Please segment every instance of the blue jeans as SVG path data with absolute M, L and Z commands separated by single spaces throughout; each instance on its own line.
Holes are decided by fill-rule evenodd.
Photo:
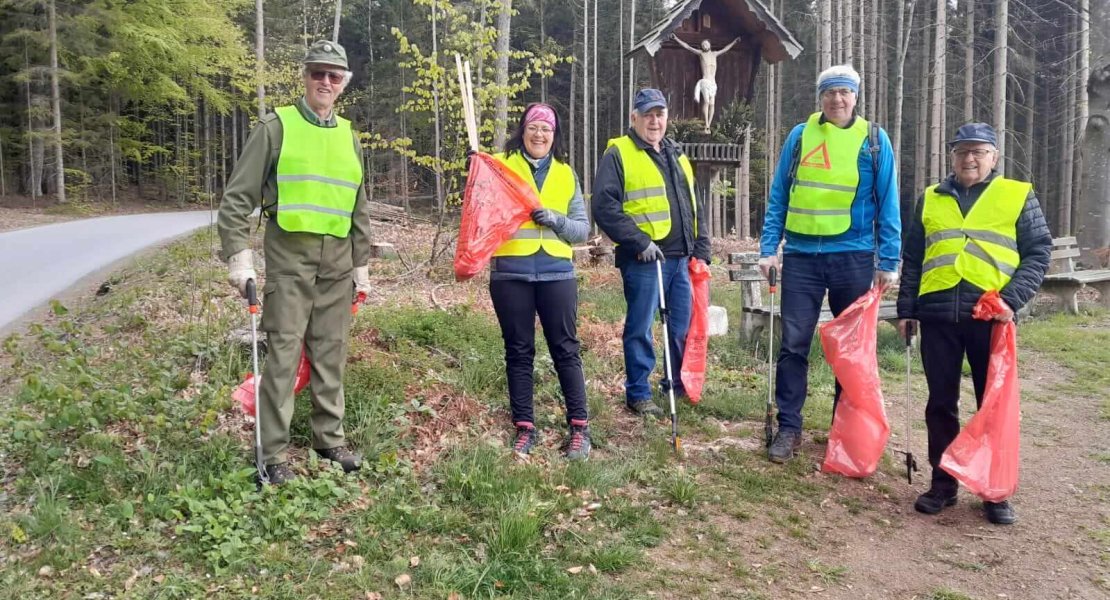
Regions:
M 778 408 L 779 430 L 800 432 L 802 427 L 801 411 L 807 396 L 808 384 L 808 356 L 826 291 L 830 309 L 835 317 L 870 289 L 874 275 L 874 254 L 870 252 L 845 252 L 824 254 L 785 254 L 783 258 L 781 289 L 781 346 L 777 365 L 775 398 Z M 841 389 L 837 382 L 833 409 Z
M 651 399 L 652 395 L 649 378 L 656 365 L 652 333 L 652 324 L 659 307 L 659 288 L 656 262 L 643 263 L 634 261 L 621 266 L 621 272 L 627 309 L 623 334 L 623 344 L 626 378 L 625 387 L 627 404 Z M 684 394 L 679 375 L 685 346 L 685 340 L 692 316 L 692 288 L 689 277 L 688 265 L 689 257 L 676 257 L 663 260 L 662 271 L 666 302 L 671 369 L 675 393 Z

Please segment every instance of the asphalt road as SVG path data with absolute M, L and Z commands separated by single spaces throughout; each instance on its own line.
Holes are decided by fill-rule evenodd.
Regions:
M 150 246 L 165 242 L 215 222 L 214 210 L 126 215 L 73 221 L 0 233 L 0 331 L 29 311 L 50 300 L 91 274 L 103 269 Z

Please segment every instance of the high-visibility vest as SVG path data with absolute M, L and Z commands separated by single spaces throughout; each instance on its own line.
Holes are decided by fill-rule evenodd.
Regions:
M 353 146 L 353 135 L 350 121 L 337 116 L 337 127 L 319 127 L 306 121 L 296 106 L 283 106 L 275 110 L 282 124 L 283 132 L 281 148 L 277 164 L 277 223 L 284 231 L 306 232 L 345 238 L 351 229 L 352 216 L 363 174 L 361 163 Z
M 834 236 L 848 231 L 852 221 L 851 209 L 859 183 L 858 161 L 863 141 L 867 138 L 869 122 L 858 116 L 850 127 L 843 129 L 830 122 L 820 123 L 821 112 L 811 114 L 804 127 L 801 138 L 799 158 L 790 192 L 785 227 L 787 231 L 799 234 L 818 236 Z
M 570 166 L 552 158 L 542 191 L 538 190 L 531 168 L 519 150 L 507 157 L 502 152 L 493 156 L 507 166 L 529 184 L 536 193 L 543 207 L 565 216 L 575 192 L 575 176 Z M 561 239 L 550 228 L 538 226 L 534 221 L 528 220 L 505 242 L 494 251 L 494 256 L 529 256 L 538 252 L 541 248 L 551 256 L 570 259 L 574 255 L 571 246 Z
M 925 192 L 922 213 L 926 244 L 919 290 L 919 295 L 949 289 L 964 280 L 986 291 L 1000 290 L 1010 281 L 1020 262 L 1016 234 L 1016 224 L 1032 186 L 1030 183 L 997 177 L 991 181 L 965 217 L 962 213 L 957 198 L 936 192 L 937 185 L 930 186 Z
M 669 201 L 666 196 L 666 186 L 663 175 L 651 157 L 637 146 L 628 135 L 608 140 L 607 147 L 616 146 L 622 160 L 624 180 L 623 212 L 633 219 L 639 229 L 645 233 L 653 240 L 661 240 L 669 234 L 672 224 Z M 688 184 L 693 217 L 693 232 L 697 236 L 697 204 L 694 186 L 694 176 L 692 166 L 685 155 L 679 155 L 678 161 Z

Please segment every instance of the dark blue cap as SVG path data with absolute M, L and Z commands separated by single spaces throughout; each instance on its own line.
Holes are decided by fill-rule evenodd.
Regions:
M 666 98 L 660 90 L 652 88 L 645 88 L 638 91 L 635 96 L 634 103 L 634 109 L 638 112 L 642 114 L 653 108 L 659 107 L 666 108 L 667 104 Z
M 948 146 L 952 147 L 961 142 L 975 142 L 988 143 L 997 147 L 997 135 L 993 127 L 986 123 L 978 122 L 976 123 L 968 123 L 961 126 L 957 131 L 955 138 L 948 142 Z

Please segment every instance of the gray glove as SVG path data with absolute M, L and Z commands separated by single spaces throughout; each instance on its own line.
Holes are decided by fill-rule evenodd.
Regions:
M 661 250 L 652 240 L 647 247 L 641 252 L 637 256 L 638 261 L 647 263 L 658 260 L 663 260 L 666 258 Z
M 559 227 L 562 216 L 549 209 L 539 208 L 541 209 L 536 209 L 531 212 L 531 219 L 538 225 L 545 227 L 554 229 Z
M 229 266 L 228 283 L 239 291 L 242 297 L 246 298 L 247 294 L 246 289 L 246 284 L 248 280 L 253 280 L 257 281 L 258 278 L 253 266 L 253 252 L 250 248 L 246 248 L 235 254 L 229 257 Z

